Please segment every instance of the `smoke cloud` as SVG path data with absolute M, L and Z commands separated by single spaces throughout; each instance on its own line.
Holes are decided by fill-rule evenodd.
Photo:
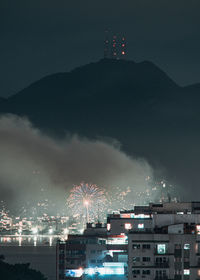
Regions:
M 0 188 L 1 200 L 4 200 L 13 208 L 29 200 L 33 201 L 41 198 L 41 193 L 55 200 L 59 204 L 65 200 L 74 184 L 79 184 L 83 182 L 93 183 L 108 190 L 115 190 L 116 187 L 124 188 L 128 186 L 135 191 L 143 190 L 147 187 L 146 177 L 153 177 L 153 171 L 149 164 L 144 159 L 132 158 L 121 151 L 120 144 L 115 141 L 109 143 L 105 141 L 99 140 L 92 141 L 75 135 L 73 136 L 66 135 L 65 139 L 54 139 L 44 134 L 30 123 L 27 119 L 12 115 L 0 116 Z

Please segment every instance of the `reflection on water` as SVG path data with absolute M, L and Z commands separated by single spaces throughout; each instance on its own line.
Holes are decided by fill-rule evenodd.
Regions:
M 0 236 L 0 246 L 7 246 L 11 245 L 20 246 L 50 246 L 50 247 L 55 245 L 58 238 L 58 236 L 54 235 L 46 235 L 48 236 L 40 235 L 19 235 L 17 236 Z

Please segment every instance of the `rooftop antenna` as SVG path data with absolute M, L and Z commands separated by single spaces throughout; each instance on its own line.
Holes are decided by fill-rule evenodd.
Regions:
M 104 58 L 109 58 L 109 31 L 107 30 L 105 30 L 105 34 L 104 45 Z
M 118 58 L 117 54 L 118 56 L 117 47 L 117 36 L 115 35 L 113 35 L 112 41 L 111 44 L 112 42 L 111 49 L 111 58 L 116 59 Z
M 121 57 L 123 60 L 126 55 L 126 40 L 124 35 L 121 40 L 121 51 L 120 49 L 121 55 Z
M 98 205 L 98 219 L 97 223 L 99 224 L 100 223 L 99 214 L 99 202 Z
M 171 196 L 169 192 L 167 193 L 168 199 L 169 204 L 171 201 Z

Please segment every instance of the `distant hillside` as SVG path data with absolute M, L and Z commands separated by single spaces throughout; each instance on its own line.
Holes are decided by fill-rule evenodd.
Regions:
M 13 113 L 28 116 L 35 125 L 53 134 L 62 135 L 67 132 L 74 133 L 92 138 L 98 137 L 102 138 L 107 137 L 115 138 L 122 143 L 122 147 L 128 154 L 147 158 L 151 164 L 164 167 L 173 179 L 188 186 L 192 176 L 194 185 L 199 181 L 198 176 L 200 160 L 200 84 L 184 87 L 179 86 L 165 73 L 151 62 L 146 61 L 139 63 L 129 61 L 104 59 L 97 62 L 80 67 L 70 72 L 51 75 L 39 80 L 0 104 L 0 113 Z
M 106 119 L 111 117 L 115 119 L 120 119 L 124 117 L 124 111 L 134 115 L 142 110 L 150 109 L 161 102 L 166 99 L 166 94 L 179 90 L 179 88 L 168 76 L 151 62 L 136 63 L 129 61 L 103 59 L 98 62 L 89 64 L 67 73 L 60 73 L 48 76 L 32 84 L 17 94 L 10 97 L 0 108 L 0 112 L 11 112 L 16 114 L 29 116 L 31 120 L 39 126 L 46 127 L 52 129 L 63 129 L 78 132 L 82 131 L 86 134 L 87 126 L 91 123 L 95 123 L 101 118 Z

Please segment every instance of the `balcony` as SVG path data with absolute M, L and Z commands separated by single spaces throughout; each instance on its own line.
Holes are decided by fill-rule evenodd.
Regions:
M 156 269 L 157 268 L 169 268 L 169 262 L 161 262 L 163 263 L 159 262 L 161 263 L 157 262 L 155 264 Z
M 181 280 L 182 279 L 182 275 L 175 275 L 174 278 L 174 280 Z

